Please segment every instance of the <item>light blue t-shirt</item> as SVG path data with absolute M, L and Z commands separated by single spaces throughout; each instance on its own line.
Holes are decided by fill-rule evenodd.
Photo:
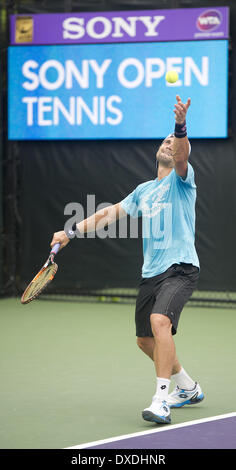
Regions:
M 190 163 L 188 163 L 187 175 L 185 179 L 181 178 L 174 169 L 165 177 L 159 181 L 157 178 L 139 185 L 134 191 L 121 201 L 121 206 L 130 216 L 135 217 L 142 216 L 142 226 L 143 248 L 144 263 L 142 269 L 142 276 L 146 278 L 155 276 L 164 272 L 174 263 L 189 263 L 199 268 L 199 261 L 195 247 L 195 215 L 196 187 L 194 179 L 194 171 Z

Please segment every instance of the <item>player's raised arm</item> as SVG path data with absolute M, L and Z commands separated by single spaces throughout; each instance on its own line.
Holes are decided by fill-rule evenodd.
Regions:
M 187 172 L 187 164 L 190 151 L 190 146 L 189 141 L 187 136 L 186 121 L 186 115 L 191 102 L 190 97 L 185 104 L 181 101 L 181 99 L 178 94 L 176 97 L 177 102 L 175 105 L 175 127 L 173 147 L 173 156 L 176 173 L 180 176 L 184 178 Z
M 82 234 L 95 231 L 100 228 L 104 227 L 127 215 L 123 208 L 122 208 L 120 203 L 109 206 L 105 208 L 98 211 L 91 216 L 78 223 L 76 226 L 77 230 Z M 60 249 L 65 247 L 69 243 L 70 239 L 66 234 L 64 230 L 54 233 L 52 241 L 50 247 L 54 246 L 56 243 L 60 243 Z

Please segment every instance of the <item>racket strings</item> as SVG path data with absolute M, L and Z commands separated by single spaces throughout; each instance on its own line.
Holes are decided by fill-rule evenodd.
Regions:
M 37 280 L 33 284 L 32 282 L 32 287 L 30 290 L 30 294 L 33 295 L 40 290 L 44 286 L 45 282 L 49 282 L 48 281 L 49 276 L 51 276 L 51 269 L 49 269 L 45 268 L 43 272 L 40 275 Z
M 23 295 L 22 302 L 23 303 L 25 303 L 31 300 L 37 296 L 47 285 L 54 277 L 58 267 L 56 263 L 53 263 L 42 269 L 34 279 L 25 291 Z

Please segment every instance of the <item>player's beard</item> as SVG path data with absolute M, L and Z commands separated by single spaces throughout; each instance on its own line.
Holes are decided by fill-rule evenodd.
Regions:
M 170 152 L 164 152 L 160 147 L 156 155 L 157 162 L 164 167 L 169 168 L 173 168 L 174 166 L 174 161 L 173 157 Z

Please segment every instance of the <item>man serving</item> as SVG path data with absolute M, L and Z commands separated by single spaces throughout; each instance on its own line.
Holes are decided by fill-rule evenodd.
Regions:
M 195 247 L 195 215 L 196 187 L 194 179 L 194 171 L 188 160 L 191 149 L 187 135 L 186 116 L 190 103 L 190 99 L 184 104 L 177 94 L 175 108 L 175 126 L 174 133 L 169 135 L 162 143 L 156 154 L 157 170 L 157 178 L 139 185 L 135 190 L 119 203 L 96 212 L 95 214 L 76 225 L 77 230 L 82 234 L 99 228 L 99 224 L 108 224 L 128 214 L 133 217 L 142 216 L 142 228 L 144 261 L 142 269 L 142 277 L 137 298 L 135 315 L 137 343 L 141 350 L 151 358 L 154 362 L 157 380 L 156 389 L 151 405 L 142 412 L 143 419 L 158 423 L 171 423 L 170 408 L 199 403 L 204 397 L 200 385 L 191 378 L 178 361 L 173 337 L 176 333 L 181 312 L 197 285 L 199 274 L 199 262 Z M 64 230 L 54 234 L 51 246 L 59 242 L 62 248 L 70 241 L 69 236 Z M 172 377 L 177 387 L 169 395 L 169 386 Z

